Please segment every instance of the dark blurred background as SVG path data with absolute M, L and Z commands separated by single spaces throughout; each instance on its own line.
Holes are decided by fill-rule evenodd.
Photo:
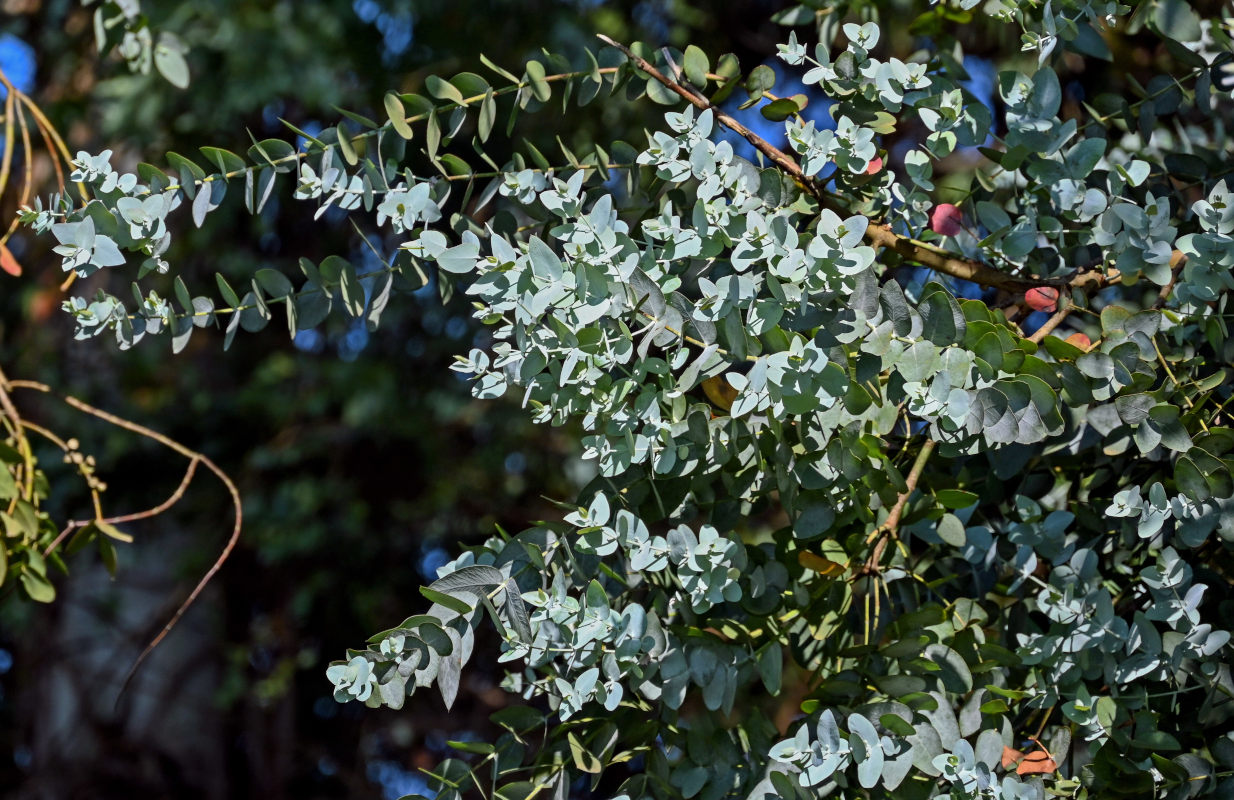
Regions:
M 0 361 L 10 378 L 33 379 L 159 430 L 212 458 L 235 479 L 245 499 L 242 542 L 199 602 L 145 664 L 117 705 L 119 679 L 220 551 L 232 524 L 228 495 L 203 471 L 172 513 L 124 527 L 136 540 L 120 548 L 118 576 L 112 581 L 91 549 L 72 558 L 52 606 L 33 605 L 14 592 L 0 595 L 0 796 L 28 798 L 279 798 L 390 797 L 426 789 L 418 771 L 447 755 L 446 740 L 482 733 L 488 713 L 506 702 L 497 671 L 474 658 L 454 710 L 448 716 L 436 692 L 419 693 L 401 713 L 334 703 L 324 673 L 326 663 L 425 605 L 416 589 L 463 546 L 557 513 L 546 499 L 569 499 L 588 475 L 572 431 L 532 425 L 514 398 L 478 404 L 448 365 L 483 335 L 460 297 L 443 306 L 435 286 L 393 298 L 378 332 L 337 318 L 290 341 L 281 325 L 241 336 L 227 353 L 219 330 L 200 334 L 175 358 L 162 337 L 121 353 L 107 337 L 76 343 L 61 303 L 59 258 L 23 234 L 8 243 L 25 275 L 0 279 Z M 0 0 L 0 69 L 41 105 L 75 151 L 113 149 L 119 170 L 209 144 L 244 152 L 253 136 L 289 138 L 279 116 L 309 131 L 335 122 L 334 104 L 379 118 L 386 90 L 422 91 L 425 75 L 483 70 L 480 52 L 515 72 L 542 47 L 581 60 L 595 33 L 738 54 L 747 69 L 774 52 L 777 30 L 766 21 L 780 3 L 569 0 L 160 0 L 142 5 L 156 27 L 176 33 L 188 46 L 193 79 L 187 91 L 96 53 L 90 11 L 73 0 Z M 283 195 L 256 219 L 230 200 L 199 232 L 181 211 L 169 261 L 197 293 L 213 294 L 213 270 L 243 282 L 264 265 L 297 275 L 296 258 L 362 257 L 362 244 L 346 220 L 313 223 L 312 208 Z M 112 515 L 149 507 L 175 489 L 185 462 L 157 445 L 71 412 L 51 398 L 21 395 L 23 414 L 81 441 L 107 481 L 106 508 Z M 620 137 L 640 146 L 662 109 L 622 100 L 570 116 L 552 113 L 523 117 L 516 131 L 552 153 L 557 134 L 571 145 Z M 89 514 L 79 483 L 50 466 L 57 520 Z M 11 219 L 16 199 L 0 201 L 3 220 Z

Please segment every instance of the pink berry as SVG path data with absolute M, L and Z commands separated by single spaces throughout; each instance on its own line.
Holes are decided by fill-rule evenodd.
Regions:
M 876 156 L 868 165 L 865 173 L 869 175 L 874 175 L 883 169 L 883 161 L 881 157 Z
M 943 203 L 936 206 L 931 213 L 930 220 L 931 230 L 943 236 L 954 236 L 961 232 L 962 228 L 963 213 L 957 206 L 947 203 Z
M 1057 307 L 1057 301 L 1059 297 L 1059 291 L 1052 287 L 1035 287 L 1026 292 L 1025 297 L 1027 304 L 1036 311 L 1053 312 Z

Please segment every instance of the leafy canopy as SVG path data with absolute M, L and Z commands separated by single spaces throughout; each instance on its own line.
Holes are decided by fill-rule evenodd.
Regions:
M 470 301 L 490 336 L 455 363 L 483 400 L 510 394 L 543 424 L 579 424 L 598 475 L 560 518 L 496 536 L 442 568 L 419 611 L 327 669 L 338 701 L 401 708 L 416 690 L 435 684 L 449 706 L 483 623 L 498 631 L 507 691 L 525 700 L 492 716 L 503 733 L 492 741 L 455 743 L 460 753 L 431 772 L 437 797 L 566 798 L 581 780 L 612 797 L 949 797 L 1227 796 L 1234 762 L 1229 636 L 1232 512 L 1228 310 L 1234 254 L 1234 206 L 1226 183 L 1230 20 L 1206 19 L 1185 1 L 966 0 L 927 8 L 913 25 L 931 44 L 901 61 L 883 40 L 895 28 L 870 3 L 804 4 L 776 15 L 788 30 L 776 55 L 833 104 L 821 113 L 805 94 L 781 95 L 766 64 L 744 73 L 734 57 L 611 43 L 577 66 L 549 54 L 513 73 L 480 57 L 493 79 L 471 72 L 425 79 L 425 94 L 387 94 L 382 121 L 356 114 L 304 142 L 259 140 L 243 155 L 210 146 L 120 175 L 105 154 L 79 154 L 72 178 L 88 187 L 88 202 L 63 194 L 23 212 L 24 223 L 56 239 L 66 273 L 122 272 L 134 279 L 131 301 L 104 290 L 66 302 L 80 338 L 111 335 L 122 349 L 161 335 L 180 351 L 199 328 L 224 327 L 224 346 L 282 316 L 293 336 L 339 311 L 376 327 L 390 299 L 431 282 Z M 282 184 L 322 215 L 348 215 L 373 252 L 367 263 L 300 260 L 301 277 L 262 268 L 244 286 L 190 287 L 162 257 L 183 216 L 202 226 L 230 193 L 259 214 Z M 671 108 L 646 143 L 607 142 L 553 161 L 533 145 L 500 166 L 484 150 L 491 136 L 511 136 L 525 114 L 566 104 L 619 103 L 618 92 Z M 980 13 L 1020 28 L 1026 57 L 995 77 L 996 104 L 974 95 L 961 44 Z M 1144 88 L 1112 60 L 1112 46 L 1134 36 L 1153 40 L 1163 72 Z M 1063 87 L 1077 63 L 1112 71 L 1139 96 L 1079 98 Z M 945 159 L 976 159 L 971 190 L 956 204 L 939 204 L 935 181 Z M 724 100 L 737 93 L 783 129 L 786 151 L 751 131 Z

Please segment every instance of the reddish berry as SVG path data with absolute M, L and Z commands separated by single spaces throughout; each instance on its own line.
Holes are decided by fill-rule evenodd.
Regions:
M 873 160 L 871 160 L 866 170 L 866 174 L 870 175 L 874 175 L 883 169 L 883 161 L 881 157 L 876 156 Z
M 961 232 L 962 226 L 963 214 L 957 206 L 947 203 L 943 203 L 936 206 L 931 213 L 930 220 L 930 227 L 934 232 L 944 236 L 954 236 Z
M 1082 350 L 1087 351 L 1092 347 L 1092 340 L 1085 334 L 1081 332 L 1077 332 L 1068 336 L 1064 341 Z
M 1052 287 L 1034 287 L 1026 292 L 1025 297 L 1027 304 L 1036 311 L 1053 312 L 1057 307 L 1057 303 L 1059 296 L 1058 290 Z

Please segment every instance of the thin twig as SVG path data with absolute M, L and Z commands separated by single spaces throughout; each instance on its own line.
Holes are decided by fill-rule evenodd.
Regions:
M 936 445 L 934 440 L 927 439 L 916 456 L 906 480 L 906 487 L 904 492 L 900 494 L 884 523 L 870 535 L 874 541 L 874 547 L 863 568 L 857 575 L 879 574 L 879 562 L 890 538 L 895 534 L 910 496 L 914 492 L 928 460 Z
M 1032 334 L 1026 338 L 1031 342 L 1039 343 L 1048 335 L 1052 333 L 1066 318 L 1074 310 L 1075 306 L 1069 301 L 1064 301 L 1063 305 Z
M 117 703 L 137 670 L 149 654 L 166 636 L 174 627 L 228 558 L 239 540 L 243 520 L 242 501 L 237 487 L 230 477 L 209 458 L 150 428 L 112 414 L 71 396 L 63 396 L 62 401 L 74 408 L 111 424 L 153 440 L 190 460 L 189 478 L 198 461 L 214 474 L 224 485 L 232 499 L 234 510 L 234 523 L 232 531 L 220 554 L 162 629 L 139 655 L 123 679 L 117 698 Z M 23 381 L 15 385 L 25 388 L 47 392 L 49 387 L 32 381 Z M 183 484 L 164 505 L 169 506 L 178 500 L 183 488 Z M 129 518 L 138 518 L 150 512 L 139 512 Z
M 114 525 L 131 522 L 156 516 L 166 511 L 183 497 L 194 476 L 199 459 L 195 458 L 189 460 L 188 466 L 180 484 L 166 500 L 157 506 L 143 511 L 114 516 L 88 520 L 77 520 L 68 523 L 66 527 L 43 553 L 44 557 L 48 556 L 65 537 L 74 530 L 84 527 L 96 522 L 101 522 Z
M 198 460 L 222 482 L 231 496 L 235 516 L 233 529 L 221 553 L 162 629 L 139 655 L 124 678 L 117 699 L 117 703 L 135 673 L 144 660 L 172 629 L 229 557 L 239 539 L 242 526 L 242 503 L 238 489 L 228 475 L 210 459 L 153 430 L 111 414 L 70 396 L 65 396 L 65 402 L 77 409 L 115 425 L 150 438 L 188 458 Z
M 24 173 L 19 197 L 17 203 L 19 207 L 25 207 L 28 203 L 34 186 L 33 173 L 34 161 L 28 125 L 20 105 L 16 105 L 15 111 L 19 128 L 21 134 L 24 157 Z M 20 216 L 15 215 L 7 230 L 0 238 L 0 244 L 6 243 L 17 229 L 20 224 Z M 53 156 L 52 161 L 57 161 Z M 1 192 L 4 187 L 0 187 Z
M 4 153 L 0 158 L 0 193 L 7 188 L 16 142 L 15 134 L 16 94 L 11 83 L 0 73 L 0 83 L 8 89 L 5 105 Z
M 32 451 L 24 431 L 24 424 L 8 393 L 10 385 L 4 372 L 0 368 L 0 408 L 9 419 L 19 451 L 22 455 L 25 474 L 23 476 L 26 486 L 21 495 L 29 498 L 33 485 L 34 461 Z M 14 498 L 9 510 L 11 514 L 17 498 Z

